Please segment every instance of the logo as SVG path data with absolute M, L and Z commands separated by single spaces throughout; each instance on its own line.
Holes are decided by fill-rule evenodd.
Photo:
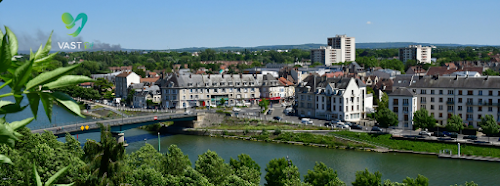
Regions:
M 87 21 L 87 16 L 85 13 L 81 13 L 77 15 L 76 19 L 74 19 L 72 15 L 70 13 L 66 12 L 62 14 L 62 21 L 66 24 L 66 28 L 69 29 L 73 28 L 75 26 L 75 22 L 76 22 L 81 19 L 81 26 L 77 28 L 77 29 L 74 33 L 68 34 L 74 37 L 78 36 L 85 25 Z

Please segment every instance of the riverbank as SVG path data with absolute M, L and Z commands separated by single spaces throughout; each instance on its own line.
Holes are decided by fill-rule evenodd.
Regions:
M 453 154 L 457 154 L 458 150 L 457 144 L 430 142 L 421 141 L 403 140 L 392 139 L 392 136 L 389 134 L 377 134 L 361 133 L 346 131 L 339 131 L 331 133 L 336 136 L 343 137 L 355 140 L 383 146 L 389 149 L 397 150 L 401 152 L 412 152 L 428 154 L 437 155 L 444 150 L 450 150 Z M 500 149 L 494 147 L 482 146 L 478 146 L 466 144 L 461 144 L 460 153 L 463 156 L 485 157 L 485 158 L 489 157 L 500 158 Z

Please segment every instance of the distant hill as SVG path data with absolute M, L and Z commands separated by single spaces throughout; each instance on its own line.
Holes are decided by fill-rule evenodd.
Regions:
M 405 47 L 409 45 L 425 45 L 423 46 L 433 45 L 437 47 L 464 47 L 469 46 L 474 47 L 493 46 L 491 45 L 473 45 L 451 44 L 437 44 L 427 43 L 405 42 L 381 42 L 377 43 L 356 43 L 356 49 L 365 49 L 370 48 L 368 49 L 387 48 L 396 48 Z M 265 46 L 247 47 L 243 47 L 231 46 L 210 48 L 217 51 L 225 51 L 229 50 L 234 51 L 241 51 L 246 49 L 254 51 L 257 50 L 280 50 L 301 49 L 305 49 L 305 50 L 317 48 L 321 46 L 326 46 L 326 44 L 322 44 L 308 43 L 310 44 L 290 45 L 271 45 Z M 194 52 L 203 51 L 209 47 L 191 47 L 189 48 L 172 49 L 169 51 L 186 52 Z M 132 51 L 142 50 L 138 49 L 123 49 L 121 50 Z

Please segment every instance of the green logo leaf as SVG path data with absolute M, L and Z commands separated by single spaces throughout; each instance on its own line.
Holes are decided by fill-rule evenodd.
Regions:
M 87 21 L 87 16 L 85 13 L 81 13 L 77 15 L 76 19 L 74 19 L 72 15 L 70 13 L 66 12 L 62 14 L 62 21 L 66 24 L 66 28 L 69 29 L 73 28 L 75 26 L 75 22 L 76 22 L 81 19 L 81 26 L 77 28 L 77 29 L 74 33 L 68 34 L 74 37 L 78 36 L 81 31 L 85 25 Z

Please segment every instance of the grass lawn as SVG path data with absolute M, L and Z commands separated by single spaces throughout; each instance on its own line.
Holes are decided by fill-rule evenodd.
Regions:
M 379 144 L 392 149 L 403 150 L 408 150 L 422 152 L 430 152 L 439 153 L 440 150 L 449 149 L 456 155 L 458 148 L 456 144 L 441 143 L 433 142 L 427 142 L 404 140 L 397 140 L 391 139 L 391 135 L 389 134 L 380 135 L 376 134 L 360 133 L 356 132 L 344 131 L 339 131 L 337 132 L 333 132 L 333 134 L 339 134 L 350 138 L 357 139 L 364 141 L 373 142 L 373 144 Z M 468 155 L 481 156 L 500 157 L 500 149 L 492 147 L 482 147 L 469 145 L 465 144 L 461 144 L 461 154 Z

